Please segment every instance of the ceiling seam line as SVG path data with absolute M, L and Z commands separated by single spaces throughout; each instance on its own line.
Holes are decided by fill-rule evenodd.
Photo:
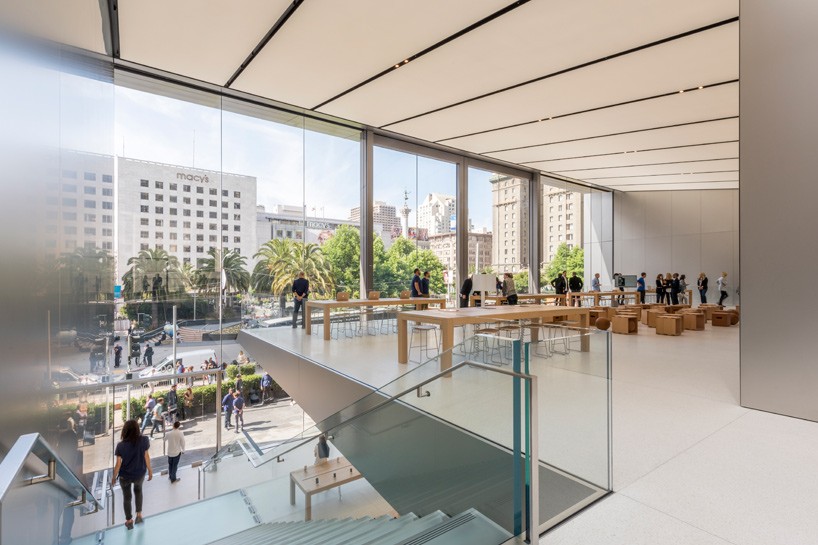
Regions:
M 645 132 L 656 130 L 662 130 L 672 128 L 723 121 L 740 118 L 737 115 L 735 116 L 728 116 L 697 121 L 673 124 L 647 128 L 619 132 L 565 140 L 535 144 L 504 149 L 481 152 L 482 154 L 501 153 L 510 151 L 514 151 L 538 147 L 577 142 L 587 140 Z
M 587 155 L 583 156 L 577 156 L 554 159 L 548 159 L 533 161 L 520 162 L 516 163 L 522 165 L 557 161 L 562 160 L 582 159 L 595 157 L 614 156 L 622 155 L 627 153 L 631 153 L 657 151 L 672 149 L 677 149 L 704 146 L 715 145 L 729 143 L 737 143 L 739 140 L 727 140 L 725 141 L 717 141 L 675 146 L 670 146 L 658 148 L 650 148 L 638 150 L 634 150 L 633 152 L 619 152 Z
M 729 170 L 705 171 L 698 172 L 682 173 L 656 174 L 628 175 L 601 177 L 594 177 L 582 178 L 588 180 L 598 180 L 630 178 L 645 178 L 652 177 L 675 176 L 718 173 L 723 173 L 740 172 L 736 169 L 731 169 Z M 563 171 L 554 171 L 559 172 Z
M 406 64 L 419 58 L 476 29 L 488 23 L 529 2 L 531 0 L 517 0 L 517 1 L 493 13 L 417 53 L 410 56 L 348 89 L 338 94 L 311 108 L 312 110 L 316 110 L 344 96 L 401 67 Z
M 263 49 L 274 36 L 284 25 L 295 12 L 304 0 L 294 0 L 279 17 L 273 25 L 264 36 L 223 86 L 229 88 Z
M 733 23 L 739 21 L 738 16 L 728 19 L 649 43 L 603 57 L 522 82 L 460 101 L 385 124 L 379 127 L 384 128 L 438 112 L 507 91 L 584 68 L 653 47 Z
M 564 118 L 627 105 L 678 95 L 687 92 L 693 92 L 727 85 L 740 82 L 738 79 L 733 79 L 706 85 L 694 87 L 677 91 L 668 92 L 655 95 L 587 109 L 553 116 L 545 118 L 532 120 L 460 135 L 434 140 L 437 143 L 469 137 L 538 123 L 551 120 Z
M 710 180 L 706 181 L 671 181 L 662 183 L 662 182 L 643 183 L 625 184 L 613 184 L 609 187 L 613 188 L 618 187 L 650 186 L 660 185 L 671 185 L 676 184 L 680 185 L 687 184 L 702 184 L 725 183 L 740 183 L 740 180 Z
M 578 169 L 560 170 L 557 172 L 573 172 L 597 170 L 603 170 L 623 168 L 630 168 L 678 164 L 682 164 L 715 161 L 738 160 L 738 157 L 723 157 L 725 158 L 703 159 L 699 159 L 684 161 L 673 161 L 657 163 L 637 164 L 629 165 L 598 167 Z

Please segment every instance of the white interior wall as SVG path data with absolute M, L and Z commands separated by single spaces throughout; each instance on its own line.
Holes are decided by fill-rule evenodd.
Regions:
M 729 305 L 739 304 L 739 299 L 734 290 L 740 285 L 739 252 L 738 190 L 699 190 L 695 191 L 669 191 L 616 193 L 614 197 L 614 270 L 623 274 L 647 273 L 648 287 L 653 287 L 656 275 L 676 272 L 687 275 L 688 284 L 694 289 L 699 272 L 705 272 L 710 280 L 709 300 L 717 296 L 715 281 L 723 270 L 728 273 L 730 297 L 725 301 Z M 693 298 L 698 303 L 698 295 Z

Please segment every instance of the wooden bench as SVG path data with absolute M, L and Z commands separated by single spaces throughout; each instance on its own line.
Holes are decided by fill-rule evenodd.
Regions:
M 305 495 L 305 521 L 311 520 L 311 499 L 312 495 L 335 488 L 363 477 L 344 457 L 338 457 L 316 465 L 304 466 L 303 470 L 295 470 L 290 473 L 290 504 L 295 506 L 295 489 L 297 485 Z
M 611 329 L 612 333 L 621 334 L 638 334 L 638 320 L 635 314 L 627 314 L 621 313 L 613 317 Z
M 683 330 L 683 318 L 681 315 L 671 314 L 659 316 L 656 319 L 656 333 L 659 335 L 663 335 L 678 336 L 682 334 Z

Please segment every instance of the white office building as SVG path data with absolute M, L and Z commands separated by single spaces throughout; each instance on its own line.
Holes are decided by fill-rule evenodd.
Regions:
M 118 158 L 118 222 L 118 278 L 127 270 L 127 259 L 144 249 L 162 248 L 181 262 L 197 266 L 203 258 L 207 258 L 209 249 L 222 247 L 227 250 L 237 250 L 250 261 L 257 250 L 256 235 L 256 211 L 257 185 L 255 177 L 197 169 L 125 158 Z

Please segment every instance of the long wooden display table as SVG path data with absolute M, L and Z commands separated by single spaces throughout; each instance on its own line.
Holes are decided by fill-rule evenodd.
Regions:
M 538 303 L 546 303 L 553 302 L 559 304 L 560 302 L 565 300 L 565 295 L 551 294 L 518 294 L 518 302 L 527 301 L 534 301 Z M 477 295 L 470 295 L 470 306 L 474 308 L 477 301 L 483 301 L 497 305 L 507 302 L 507 297 L 500 295 L 489 295 L 485 296 Z
M 589 311 L 581 307 L 558 307 L 542 305 L 498 305 L 487 307 L 416 311 L 403 311 L 398 313 L 398 363 L 407 363 L 409 359 L 408 326 L 410 321 L 437 325 L 441 327 L 442 339 L 441 371 L 451 368 L 451 351 L 454 345 L 454 328 L 461 325 L 486 323 L 496 321 L 529 319 L 547 323 L 557 316 L 564 316 L 570 319 L 577 319 L 581 328 L 589 327 Z M 590 350 L 590 340 L 584 335 L 581 339 L 581 351 Z M 536 340 L 535 332 L 532 330 L 532 340 Z
M 635 291 L 622 291 L 600 292 L 588 291 L 590 292 L 573 292 L 568 294 L 571 304 L 573 305 L 577 299 L 593 298 L 593 306 L 599 306 L 601 300 L 609 298 L 612 300 L 616 297 L 621 297 L 625 302 L 632 300 L 634 304 L 638 302 L 638 293 Z
M 302 469 L 295 470 L 290 473 L 290 504 L 295 506 L 295 491 L 296 485 L 305 495 L 305 521 L 311 521 L 311 499 L 312 495 L 325 491 L 362 478 L 361 474 L 343 457 L 339 457 L 311 466 L 306 466 Z
M 330 328 L 330 311 L 334 308 L 346 308 L 383 306 L 418 305 L 439 305 L 441 309 L 446 307 L 446 302 L 445 298 L 414 297 L 409 299 L 395 298 L 367 299 L 351 299 L 346 301 L 328 300 L 308 300 L 305 309 L 306 333 L 311 336 L 311 309 L 323 309 L 324 340 L 331 341 Z

